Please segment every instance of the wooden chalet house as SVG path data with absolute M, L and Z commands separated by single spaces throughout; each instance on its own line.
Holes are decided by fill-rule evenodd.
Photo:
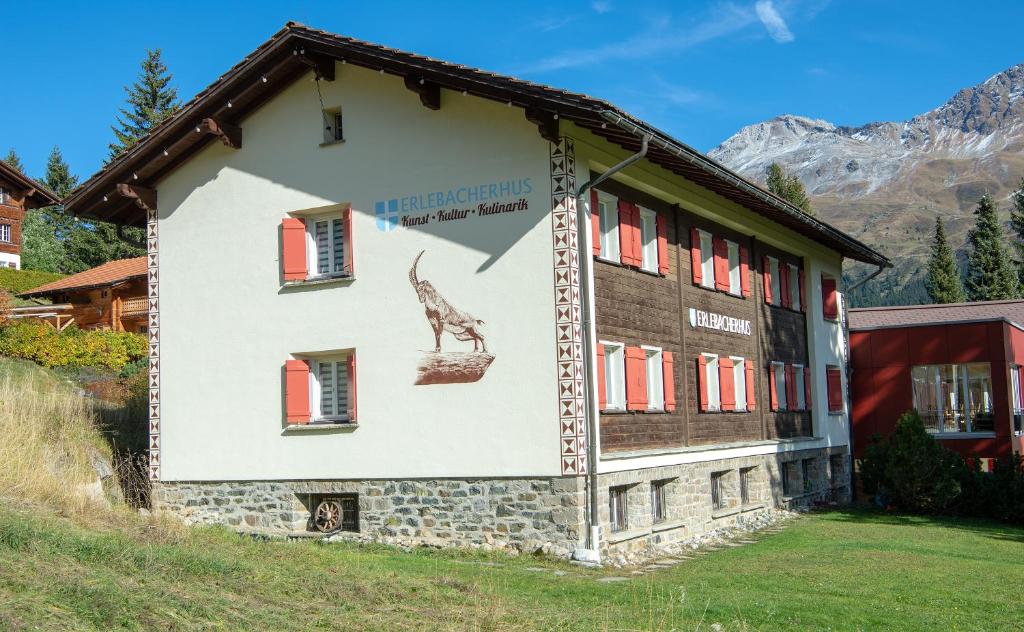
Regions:
M 884 268 L 888 258 L 605 101 L 290 23 L 67 197 L 71 213 L 147 229 L 150 359 L 150 469 L 155 507 L 194 522 L 218 522 L 246 528 L 342 530 L 435 543 L 480 543 L 596 559 L 752 520 L 766 509 L 849 497 L 849 427 L 842 286 L 844 258 Z M 213 377 L 209 366 L 231 364 Z
M 23 299 L 47 299 L 51 304 L 16 308 L 14 312 L 14 318 L 30 318 L 43 320 L 62 330 L 72 324 L 81 329 L 98 329 L 146 333 L 148 329 L 148 300 L 146 296 L 146 256 L 128 259 L 111 261 L 86 271 L 66 277 L 19 294 Z
M 58 198 L 42 185 L 0 160 L 0 268 L 21 269 L 21 243 L 22 225 L 27 209 L 58 204 Z

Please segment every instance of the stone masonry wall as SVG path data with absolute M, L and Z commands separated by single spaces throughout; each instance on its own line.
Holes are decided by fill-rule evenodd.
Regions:
M 189 523 L 219 523 L 235 527 L 280 532 L 307 531 L 310 512 L 318 498 L 326 495 L 359 494 L 359 532 L 372 538 L 405 540 L 437 545 L 484 545 L 530 552 L 538 551 L 567 556 L 584 538 L 585 513 L 584 479 L 576 477 L 470 480 L 464 479 L 414 480 L 255 482 L 162 482 L 154 484 L 154 508 L 177 514 Z

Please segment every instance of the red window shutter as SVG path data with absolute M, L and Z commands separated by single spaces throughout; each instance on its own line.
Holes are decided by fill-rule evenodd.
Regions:
M 717 238 L 713 238 L 712 242 L 713 246 L 713 255 L 715 275 L 715 288 L 721 291 L 729 291 L 729 278 L 728 247 L 724 239 Z
M 665 406 L 666 411 L 671 412 L 675 410 L 676 406 L 674 387 L 674 362 L 672 353 L 663 351 L 662 354 L 663 382 Z
M 803 367 L 805 396 L 805 410 L 812 410 L 811 387 L 811 370 L 807 367 Z
M 633 237 L 632 244 L 634 265 L 638 266 L 642 266 L 642 250 L 643 246 L 642 237 L 640 213 L 639 205 L 631 204 L 631 213 Z
M 734 377 L 732 360 L 728 358 L 719 358 L 719 380 L 721 404 L 721 410 L 734 410 L 736 402 Z
M 591 188 L 590 204 L 591 212 L 592 236 L 592 248 L 594 256 L 599 256 L 601 252 L 600 210 L 599 204 L 598 193 L 596 189 Z
M 282 255 L 282 273 L 285 281 L 298 280 L 303 280 L 307 278 L 306 236 L 305 222 L 301 219 L 288 217 L 283 219 L 281 223 Z
M 625 366 L 627 410 L 646 410 L 648 406 L 647 392 L 646 355 L 643 349 L 636 347 L 625 347 L 625 354 L 626 359 Z
M 623 265 L 640 265 L 640 261 L 636 254 L 639 244 L 638 207 L 624 200 L 620 199 L 617 204 L 619 219 L 620 260 Z
M 699 400 L 699 409 L 702 413 L 708 411 L 709 405 L 708 383 L 707 374 L 707 363 L 705 357 L 702 355 L 697 357 L 697 369 L 696 374 L 698 386 Z
M 353 222 L 353 212 L 350 207 L 346 212 L 343 219 L 344 223 L 345 253 L 344 270 L 350 275 L 354 275 L 354 245 Z
M 805 285 L 805 277 L 804 272 L 802 269 L 798 271 L 799 297 L 801 312 L 807 312 Z
M 749 297 L 751 293 L 749 274 L 749 252 L 747 248 L 741 245 L 739 248 L 740 270 L 740 276 L 742 296 L 745 297 Z
M 790 277 L 790 272 L 788 264 L 780 262 L 779 265 L 780 285 L 781 305 L 785 308 L 791 308 L 791 300 L 790 285 L 789 281 Z
M 690 228 L 690 241 L 691 263 L 692 278 L 693 284 L 698 285 L 702 284 L 702 262 L 700 232 L 695 228 Z
M 833 320 L 838 320 L 838 312 L 837 289 L 836 280 L 828 277 L 822 277 L 823 318 Z
M 754 381 L 754 364 L 748 360 L 745 363 L 745 380 L 747 408 L 748 411 L 752 411 L 756 410 L 755 386 Z
M 786 386 L 787 409 L 792 410 L 798 410 L 797 406 L 795 369 L 794 365 L 785 365 L 784 374 L 785 372 Z
M 828 367 L 826 370 L 827 378 L 828 400 L 829 412 L 841 412 L 843 408 L 842 382 L 840 369 L 836 367 Z
M 348 413 L 350 422 L 355 424 L 358 420 L 357 399 L 357 384 L 356 355 L 354 350 L 348 359 L 348 375 L 349 381 L 348 406 L 349 408 Z
M 768 364 L 769 384 L 770 410 L 775 411 L 779 410 L 778 387 L 776 377 L 775 365 Z
M 667 221 L 665 216 L 660 213 L 656 215 L 657 243 L 658 259 L 659 273 L 664 275 L 668 273 L 669 269 L 669 252 L 667 240 L 667 229 L 666 225 Z
M 762 266 L 763 284 L 764 298 L 765 302 L 769 304 L 773 303 L 771 269 L 769 257 L 765 256 L 762 260 Z
M 604 410 L 607 406 L 606 379 L 605 366 L 605 354 L 603 344 L 596 344 L 597 364 L 597 386 L 599 410 Z
M 307 424 L 310 419 L 309 365 L 304 361 L 300 360 L 287 360 L 285 364 L 285 396 L 286 420 L 288 424 Z

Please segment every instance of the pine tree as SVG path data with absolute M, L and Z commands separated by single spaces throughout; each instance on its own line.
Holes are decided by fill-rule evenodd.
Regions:
M 22 173 L 26 172 L 24 166 L 15 150 L 11 147 L 8 153 L 4 159 L 3 159 L 5 163 Z
M 1014 249 L 1016 253 L 1016 258 L 1015 263 L 1017 270 L 1018 281 L 1021 287 L 1024 288 L 1024 178 L 1022 178 L 1016 191 L 1011 194 L 1011 198 L 1013 205 L 1010 216 L 1010 221 L 1014 239 L 1013 240 Z
M 142 61 L 138 80 L 130 87 L 126 86 L 127 100 L 127 107 L 120 109 L 120 114 L 117 118 L 118 125 L 111 128 L 117 140 L 109 145 L 111 159 L 132 146 L 142 138 L 156 125 L 172 114 L 181 105 L 178 101 L 176 88 L 170 85 L 172 76 L 162 62 L 160 49 L 146 51 L 146 59 Z
M 784 199 L 809 214 L 814 214 L 813 208 L 802 184 L 796 175 L 788 176 L 779 164 L 773 163 L 767 168 L 767 185 L 770 192 Z
M 1004 300 L 1016 298 L 1018 294 L 1018 280 L 1005 245 L 1003 231 L 998 218 L 995 204 L 989 196 L 984 195 L 974 213 L 977 222 L 968 237 L 969 254 L 968 259 L 967 294 L 970 301 Z
M 955 303 L 964 302 L 965 298 L 961 280 L 952 249 L 948 242 L 941 217 L 936 217 L 936 223 L 932 254 L 928 266 L 928 274 L 925 284 L 932 303 Z
M 27 211 L 23 228 L 23 246 L 22 261 L 25 268 L 53 272 L 65 272 L 69 263 L 66 256 L 66 243 L 70 238 L 77 220 L 65 214 L 62 206 L 55 205 Z M 59 198 L 65 197 L 77 186 L 78 178 L 72 174 L 58 147 L 54 146 L 48 158 L 46 172 L 41 181 Z

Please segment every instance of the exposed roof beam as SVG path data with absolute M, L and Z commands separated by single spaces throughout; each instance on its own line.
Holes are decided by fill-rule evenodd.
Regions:
M 541 137 L 553 143 L 557 143 L 559 130 L 557 114 L 533 108 L 526 108 L 525 113 L 526 119 L 537 126 Z
M 242 145 L 242 131 L 241 127 L 213 118 L 204 118 L 196 128 L 196 133 L 209 134 L 218 137 L 225 146 L 235 149 L 240 149 Z
M 335 81 L 335 60 L 329 57 L 311 52 L 307 52 L 304 48 L 297 48 L 293 53 L 299 61 L 313 69 L 318 79 L 323 79 L 327 81 Z
M 138 185 L 125 183 L 118 183 L 117 188 L 118 194 L 125 198 L 133 201 L 141 210 L 146 211 L 157 208 L 157 194 L 156 190 Z
M 406 88 L 418 94 L 422 105 L 432 110 L 439 110 L 441 106 L 440 89 L 440 85 L 436 83 L 428 81 L 422 78 L 418 78 L 411 75 L 404 76 L 404 83 Z

